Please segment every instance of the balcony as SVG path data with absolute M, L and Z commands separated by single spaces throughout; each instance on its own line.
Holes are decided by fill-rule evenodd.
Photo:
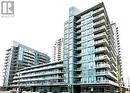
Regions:
M 117 76 L 116 78 L 112 73 L 108 71 L 103 71 L 105 72 L 96 72 L 96 76 L 106 76 L 115 80 L 117 80 Z
M 77 68 L 76 71 L 81 71 L 81 68 Z
M 117 76 L 117 72 L 114 70 L 110 72 L 112 73 L 116 76 Z
M 97 80 L 96 83 L 99 84 L 111 84 L 117 86 L 119 85 L 115 82 L 110 80 Z
M 54 77 L 44 77 L 36 78 L 32 78 L 28 79 L 28 78 L 18 80 L 14 80 L 13 83 L 16 82 L 21 82 L 34 81 L 40 81 L 53 79 L 62 79 L 64 78 L 60 76 L 56 76 Z
M 110 65 L 108 64 L 99 64 L 101 65 L 96 65 L 96 67 L 94 68 L 98 69 L 103 68 L 110 69 Z
M 77 57 L 81 57 L 82 55 L 82 53 L 80 53 L 75 56 Z
M 78 35 L 76 39 L 80 39 L 82 36 L 80 34 L 79 37 Z
M 63 64 L 58 64 L 54 66 L 46 66 L 48 67 L 45 66 L 38 68 L 27 70 L 22 71 L 22 73 L 26 73 L 31 72 L 40 71 L 44 70 L 43 71 L 45 70 L 58 68 L 62 68 L 63 66 Z
M 82 61 L 76 61 L 78 62 L 74 64 L 82 64 Z
M 77 78 L 81 78 L 81 74 L 77 74 L 76 77 Z
M 111 59 L 115 66 L 116 64 L 117 66 L 117 64 L 114 58 L 112 56 Z
M 9 55 L 11 53 L 7 52 L 6 55 Z
M 77 47 L 76 50 L 81 50 L 82 49 L 81 45 L 80 47 Z
M 8 62 L 9 61 L 5 61 L 4 64 L 7 64 Z
M 52 75 L 63 74 L 63 71 L 56 71 L 52 72 L 43 72 L 35 74 L 36 73 L 24 75 L 20 76 L 21 79 L 22 78 L 32 77 L 41 76 L 45 76 Z M 14 79 L 18 79 L 19 77 L 19 76 L 15 76 Z
M 77 28 L 81 27 L 81 24 L 80 24 L 75 27 Z
M 81 41 L 78 41 L 77 44 L 81 44 Z
M 106 61 L 110 61 L 110 57 L 109 59 L 108 55 L 98 55 L 100 56 L 96 56 L 95 61 L 100 61 L 105 60 Z
M 94 23 L 94 27 L 99 27 L 103 25 L 106 25 L 106 21 L 103 19 Z
M 81 19 L 77 20 L 77 22 L 75 23 L 81 22 Z
M 77 30 L 76 34 L 77 33 L 80 33 L 81 31 L 82 30 Z
M 93 20 L 93 21 L 97 21 L 102 19 L 106 17 L 105 16 L 104 13 L 101 13 L 101 14 L 94 17 Z
M 95 41 L 95 44 L 94 42 L 95 46 L 102 45 L 109 46 L 109 44 L 107 40 L 105 39 L 100 39 L 102 40 Z
M 103 53 L 101 52 L 105 53 L 109 53 L 109 51 L 107 47 L 100 47 L 95 49 L 95 53 Z
M 106 26 L 100 26 L 102 27 L 95 28 L 95 29 L 94 33 L 105 32 L 107 31 Z
M 103 7 L 98 9 L 94 11 L 93 10 L 93 15 L 97 15 L 104 12 L 104 8 Z
M 108 37 L 106 33 L 107 32 L 102 32 L 104 33 L 101 33 L 94 35 L 94 39 L 96 40 L 102 38 L 107 38 L 108 40 Z
M 116 70 L 117 70 L 117 65 L 116 67 L 113 63 L 111 66 L 113 66 L 113 69 Z

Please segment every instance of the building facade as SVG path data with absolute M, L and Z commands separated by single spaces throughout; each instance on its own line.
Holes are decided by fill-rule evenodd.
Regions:
M 69 11 L 69 18 L 64 24 L 64 38 L 57 40 L 54 46 L 53 55 L 53 62 L 49 62 L 50 58 L 46 55 L 29 48 L 18 43 L 14 43 L 13 47 L 7 50 L 5 66 L 5 78 L 4 83 L 13 88 L 17 88 L 23 90 L 29 90 L 38 92 L 43 93 L 81 93 L 118 93 L 123 91 L 119 89 L 125 84 L 123 83 L 122 66 L 119 37 L 119 32 L 117 27 L 115 23 L 110 23 L 104 4 L 101 3 L 84 11 L 80 11 L 74 7 L 71 7 Z
M 60 39 L 58 39 L 55 43 L 53 47 L 53 62 L 63 61 L 63 47 L 64 43 L 63 45 L 64 39 L 62 38 Z
M 104 93 L 114 93 L 118 91 L 119 87 L 119 83 L 118 83 L 120 76 L 118 71 L 122 69 L 121 68 L 119 69 L 118 66 L 121 61 L 119 63 L 119 58 L 118 57 L 120 56 L 119 51 L 119 41 L 118 32 L 114 33 L 113 25 L 110 22 L 108 17 L 107 12 L 103 3 L 101 3 L 97 5 L 82 12 L 75 8 L 74 7 L 70 8 L 69 13 L 69 19 L 65 22 L 64 27 L 64 76 L 64 80 L 65 84 L 69 84 L 70 87 L 72 92 L 75 93 L 82 92 L 86 92 L 99 93 L 97 92 Z M 77 92 L 77 88 L 79 91 Z
M 63 84 L 64 86 L 63 77 L 63 61 L 59 61 L 57 62 L 45 63 L 40 65 L 29 67 L 22 69 L 18 72 L 16 74 L 13 79 L 13 84 L 12 82 L 11 87 L 15 88 L 19 88 L 23 90 L 27 90 L 36 91 L 41 93 L 46 92 L 59 92 L 64 91 Z
M 12 84 L 14 76 L 16 73 L 17 72 L 21 69 L 26 68 L 24 67 L 29 67 L 41 64 L 50 62 L 50 58 L 49 56 L 45 54 L 40 52 L 28 47 L 21 44 L 15 41 L 14 40 L 12 47 L 7 50 L 5 51 L 7 51 L 5 59 L 4 72 L 4 80 L 3 85 L 4 87 L 8 87 Z

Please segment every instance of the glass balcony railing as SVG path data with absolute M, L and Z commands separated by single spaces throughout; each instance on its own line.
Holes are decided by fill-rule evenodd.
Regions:
M 97 80 L 96 83 L 99 84 L 106 84 L 107 83 L 118 86 L 119 85 L 115 82 L 110 80 Z
M 117 80 L 117 76 L 116 78 L 111 72 L 107 71 L 99 71 L 101 72 L 96 72 L 97 77 L 98 76 L 102 75 L 100 76 L 104 75 L 109 77 L 110 78 Z
M 111 59 L 115 66 L 116 65 L 117 65 L 116 61 L 112 56 Z
M 63 67 L 63 64 L 56 64 L 58 65 L 53 66 L 55 65 L 49 65 L 51 66 L 37 68 L 29 70 L 25 71 L 27 70 L 21 72 L 24 73 L 36 71 L 40 71 L 43 70 L 52 69 L 56 68 Z
M 95 53 L 105 52 L 104 53 L 106 52 L 109 53 L 109 51 L 107 47 L 100 47 L 95 49 Z
M 81 44 L 81 41 L 78 41 L 77 44 Z
M 108 64 L 99 64 L 101 65 L 96 65 L 96 68 L 110 68 L 110 65 Z
M 80 24 L 75 27 L 77 28 L 81 27 L 81 24 Z
M 98 10 L 93 11 L 93 14 L 97 14 L 99 12 L 104 10 L 103 6 L 102 8 L 96 9 Z
M 75 23 L 81 22 L 81 19 L 77 20 L 77 22 Z
M 78 38 L 77 39 L 81 38 L 83 36 L 80 35 L 76 37 Z
M 81 74 L 77 74 L 76 78 L 77 77 L 81 77 Z
M 74 64 L 82 64 L 82 61 L 78 61 Z
M 47 72 L 35 73 L 24 75 L 20 76 L 21 79 L 22 78 L 28 77 L 41 76 L 45 76 L 51 74 L 55 75 L 53 74 L 63 73 L 63 71 L 55 71 L 51 72 Z M 19 77 L 19 76 L 15 76 L 14 79 L 18 79 Z
M 63 79 L 63 77 L 59 76 L 55 76 L 53 77 L 44 77 L 36 78 L 32 78 L 28 79 L 28 78 L 17 80 L 12 81 L 14 82 L 20 82 L 33 81 L 39 81 L 44 80 L 57 79 Z
M 110 61 L 110 57 L 109 59 L 108 55 L 98 55 L 100 56 L 96 56 L 95 60 L 98 61 L 103 60 Z
M 77 58 L 78 57 L 82 56 L 82 53 L 78 53 L 80 54 L 77 54 Z
M 104 38 L 108 38 L 106 33 L 105 32 L 98 34 L 94 35 L 94 39 Z
M 103 31 L 107 31 L 106 26 L 103 25 L 103 26 L 96 28 L 95 29 L 94 33 L 95 31 L 95 33 L 98 32 L 96 33 Z
M 77 47 L 76 50 L 78 50 L 82 49 L 81 45 L 80 47 Z
M 94 17 L 93 20 L 101 19 L 101 18 L 105 17 L 104 13 L 102 13 L 99 15 Z
M 77 68 L 76 71 L 81 71 L 81 68 Z
M 93 44 L 97 45 L 101 45 L 102 44 L 108 46 L 109 44 L 107 40 L 106 39 L 103 39 L 95 41 L 95 43 Z
M 77 30 L 76 34 L 77 33 L 80 33 L 81 31 L 82 30 Z
M 94 27 L 97 27 L 103 24 L 103 22 L 106 26 L 106 22 L 103 18 L 101 21 L 98 21 L 94 23 Z

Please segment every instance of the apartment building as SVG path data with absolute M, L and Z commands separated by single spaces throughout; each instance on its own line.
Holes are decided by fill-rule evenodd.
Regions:
M 14 76 L 16 73 L 17 72 L 21 69 L 26 68 L 24 67 L 29 67 L 45 63 L 49 63 L 50 61 L 50 57 L 47 55 L 38 51 L 28 47 L 19 43 L 15 41 L 14 41 L 12 46 L 8 49 L 5 51 L 7 51 L 5 59 L 4 72 L 4 80 L 3 87 L 7 87 L 6 88 L 10 87 L 11 83 L 12 84 Z
M 53 92 L 57 92 L 55 93 L 63 91 L 66 92 L 67 90 L 67 88 L 65 84 L 64 83 L 63 72 L 64 74 L 63 69 L 63 37 L 62 39 L 58 39 L 54 45 L 53 50 L 53 60 L 54 58 L 53 62 L 44 63 L 42 64 L 29 67 L 24 68 L 19 70 L 15 75 L 13 78 L 13 81 L 11 85 L 10 86 L 14 89 L 20 90 L 22 91 L 26 91 L 24 90 L 28 91 L 31 90 L 29 91 L 34 91 L 42 93 L 45 92 L 45 93 L 48 92 L 52 93 Z
M 59 92 L 64 90 L 63 85 L 64 87 L 63 76 L 63 61 L 57 61 L 59 62 L 55 62 L 45 63 L 40 65 L 29 67 L 22 69 L 18 72 L 16 74 L 13 79 L 13 83 L 10 85 L 15 89 L 21 88 L 20 89 L 20 90 L 25 91 L 25 90 L 28 91 L 34 91 L 42 93 L 45 92 Z
M 63 61 L 63 47 L 64 43 L 63 45 L 64 39 L 62 38 L 60 39 L 58 39 L 55 43 L 53 47 L 53 62 Z
M 120 45 L 118 28 L 115 23 L 111 23 L 108 16 L 103 2 L 99 4 L 94 6 L 84 11 L 80 11 L 74 7 L 69 8 L 69 18 L 64 24 L 64 38 L 57 40 L 53 48 L 53 62 L 49 62 L 50 58 L 44 54 L 39 54 L 33 50 L 24 46 L 18 43 L 14 44 L 13 47 L 7 50 L 7 55 L 5 64 L 9 63 L 5 66 L 6 73 L 5 76 L 5 83 L 9 81 L 10 87 L 19 89 L 24 90 L 29 90 L 38 92 L 43 93 L 96 93 L 122 93 L 122 88 L 124 85 L 122 71 L 122 65 Z M 42 58 L 39 58 L 39 55 L 42 55 Z M 28 58 L 29 60 L 24 61 Z
M 108 17 L 107 12 L 103 3 L 101 3 L 84 11 L 80 11 L 74 7 L 71 7 L 69 11 L 69 19 L 65 22 L 64 27 L 64 78 L 64 82 L 69 85 L 71 90 L 69 90 L 70 92 L 75 93 L 84 93 L 88 92 L 95 93 L 114 93 L 120 91 L 119 88 L 119 78 L 120 78 L 118 65 L 120 64 L 121 67 L 121 61 L 119 62 L 120 51 L 119 48 L 119 39 L 118 35 L 119 32 L 114 33 L 114 25 L 111 24 Z

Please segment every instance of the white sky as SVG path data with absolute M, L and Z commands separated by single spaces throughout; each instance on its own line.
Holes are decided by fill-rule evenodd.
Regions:
M 64 33 L 64 23 L 68 18 L 69 7 L 74 6 L 83 11 L 103 1 L 105 4 L 110 20 L 115 21 L 117 24 L 119 28 L 120 37 L 122 54 L 123 67 L 123 71 L 125 82 L 127 82 L 127 77 L 130 77 L 130 61 L 129 63 L 130 57 L 129 58 L 130 50 L 130 46 L 129 42 L 130 38 L 129 26 L 130 22 L 130 11 L 129 13 L 130 5 L 130 1 L 128 0 L 14 0 L 15 2 L 15 17 L 11 18 L 4 18 L 0 16 L 0 67 L 0 85 L 2 85 L 3 67 L 5 54 L 5 50 L 10 46 L 13 40 L 15 40 L 23 44 L 52 56 L 52 47 L 57 39 L 62 38 Z

